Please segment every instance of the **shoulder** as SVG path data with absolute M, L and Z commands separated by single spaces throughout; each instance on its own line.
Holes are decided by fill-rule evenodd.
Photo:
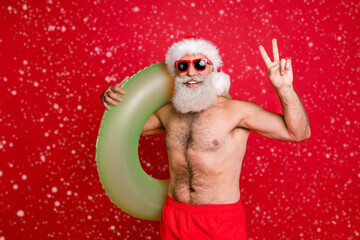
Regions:
M 219 101 L 227 110 L 232 111 L 243 114 L 250 114 L 259 110 L 263 108 L 253 102 L 238 100 L 236 100 L 225 97 L 219 97 Z
M 166 104 L 161 107 L 154 112 L 154 113 L 161 121 L 161 122 L 165 123 L 168 118 L 169 114 L 173 111 L 174 108 L 172 103 L 170 102 Z
M 236 100 L 228 98 L 222 102 L 224 110 L 225 108 L 225 112 L 224 114 L 228 120 L 236 122 L 237 127 L 238 126 L 242 126 L 244 122 L 245 122 L 252 119 L 257 119 L 257 115 L 258 117 L 264 110 L 264 109 L 255 103 L 247 101 L 237 100 Z

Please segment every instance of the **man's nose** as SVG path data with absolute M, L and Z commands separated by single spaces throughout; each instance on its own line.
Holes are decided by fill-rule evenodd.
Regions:
M 198 74 L 198 73 L 194 67 L 193 68 L 193 64 L 190 64 L 189 68 L 187 72 L 188 77 L 189 76 L 193 76 L 197 74 Z

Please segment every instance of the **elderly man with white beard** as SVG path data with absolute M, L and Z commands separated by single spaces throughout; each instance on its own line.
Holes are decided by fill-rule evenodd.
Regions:
M 303 106 L 293 87 L 293 73 L 290 59 L 280 59 L 276 39 L 272 40 L 273 62 L 269 57 L 263 47 L 259 46 L 260 53 L 268 70 L 270 81 L 278 96 L 283 108 L 283 115 L 270 112 L 251 102 L 235 100 L 225 97 L 230 87 L 230 79 L 228 75 L 218 70 L 222 63 L 218 50 L 215 45 L 208 41 L 197 38 L 186 38 L 170 46 L 165 61 L 170 74 L 175 78 L 175 91 L 171 102 L 160 108 L 152 114 L 145 124 L 141 134 L 148 135 L 166 132 L 165 144 L 168 155 L 170 175 L 168 198 L 163 210 L 160 230 L 162 239 L 247 239 L 245 228 L 245 216 L 240 200 L 240 190 L 239 182 L 242 162 L 245 154 L 248 136 L 252 130 L 268 138 L 285 141 L 296 142 L 304 141 L 310 137 L 310 129 L 307 116 Z M 109 110 L 109 104 L 115 105 L 123 99 L 114 93 L 126 94 L 120 86 L 129 78 L 125 78 L 122 82 L 106 89 L 102 95 L 102 103 Z

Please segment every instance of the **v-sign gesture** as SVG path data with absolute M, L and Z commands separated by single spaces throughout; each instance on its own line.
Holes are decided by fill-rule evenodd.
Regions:
M 271 61 L 263 46 L 261 44 L 259 47 L 260 52 L 263 59 L 268 70 L 269 78 L 269 79 L 275 90 L 279 90 L 284 88 L 291 87 L 292 89 L 293 77 L 293 73 L 292 69 L 291 60 L 282 58 L 280 61 L 280 59 L 278 50 L 277 41 L 278 40 L 274 39 L 272 41 L 272 48 L 274 61 Z

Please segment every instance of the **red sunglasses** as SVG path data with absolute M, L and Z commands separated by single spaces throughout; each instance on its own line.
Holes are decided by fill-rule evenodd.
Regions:
M 213 63 L 209 60 L 204 58 L 198 58 L 200 59 L 184 60 L 180 60 L 175 62 L 175 65 L 178 72 L 186 72 L 189 68 L 189 67 L 191 63 L 196 70 L 197 71 L 203 71 L 206 69 L 206 65 L 208 64 L 212 64 Z

